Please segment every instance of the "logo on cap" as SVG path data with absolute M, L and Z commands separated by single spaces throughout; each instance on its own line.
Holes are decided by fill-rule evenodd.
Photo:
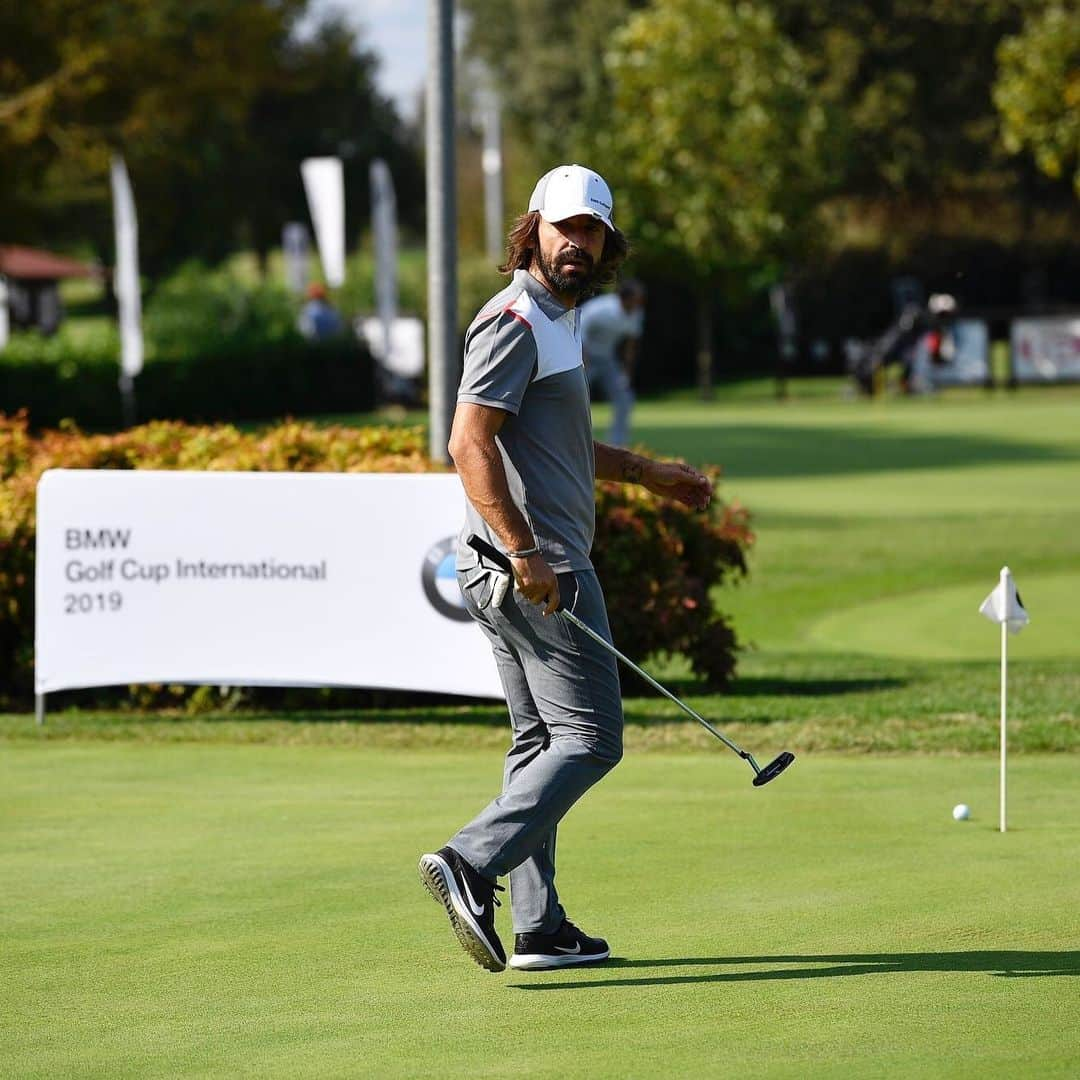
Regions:
M 529 211 L 538 211 L 544 219 L 550 222 L 557 222 L 582 214 L 587 214 L 600 218 L 608 228 L 614 228 L 611 219 L 613 204 L 610 190 L 603 178 L 593 171 L 579 165 L 560 165 L 542 176 L 535 186 L 528 207 Z

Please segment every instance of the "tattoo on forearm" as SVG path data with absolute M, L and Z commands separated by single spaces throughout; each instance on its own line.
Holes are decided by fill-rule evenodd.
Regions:
M 625 482 L 632 483 L 640 483 L 643 475 L 643 464 L 639 459 L 629 458 L 623 462 L 622 469 L 622 478 Z

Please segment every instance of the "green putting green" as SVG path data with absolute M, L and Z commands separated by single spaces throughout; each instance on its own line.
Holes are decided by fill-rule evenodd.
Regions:
M 799 755 L 793 767 L 765 789 L 753 789 L 750 770 L 661 699 L 630 698 L 627 759 L 571 813 L 560 832 L 560 885 L 572 918 L 611 941 L 614 960 L 595 969 L 490 976 L 469 962 L 416 878 L 415 860 L 476 811 L 498 783 L 505 729 L 495 707 L 461 705 L 366 713 L 194 716 L 55 712 L 41 731 L 28 716 L 0 717 L 0 1077 L 636 1077 L 705 1076 L 955 1078 L 1080 1076 L 1080 924 L 1076 917 L 1080 800 L 1076 754 L 1015 753 L 1010 767 L 1010 832 L 997 833 L 997 631 L 976 609 L 1009 563 L 1033 621 L 1009 646 L 1014 664 L 1011 745 L 1028 751 L 1075 750 L 1080 743 L 1080 635 L 1073 609 L 1080 563 L 1080 393 L 1062 388 L 867 403 L 822 396 L 776 404 L 740 390 L 707 404 L 682 399 L 640 405 L 634 435 L 652 449 L 725 466 L 724 494 L 750 506 L 759 536 L 748 581 L 716 593 L 749 648 L 730 693 L 710 696 L 688 680 L 691 703 L 764 761 L 786 748 Z M 954 823 L 952 806 L 969 803 L 973 820 Z
M 998 649 L 992 627 L 975 613 L 979 604 L 996 583 L 1001 565 L 1010 565 L 1034 622 L 1016 641 L 1016 657 L 1080 657 L 1080 578 L 1080 429 L 1077 390 L 1065 387 L 1009 393 L 949 394 L 927 399 L 889 399 L 873 402 L 820 397 L 778 402 L 724 396 L 711 406 L 685 401 L 661 402 L 635 413 L 635 437 L 650 448 L 724 466 L 723 494 L 750 507 L 758 534 L 749 579 L 739 588 L 719 591 L 717 604 L 732 615 L 741 637 L 761 653 L 799 651 L 925 659 L 993 659 Z
M 833 650 L 918 659 L 991 660 L 1000 653 L 1000 629 L 985 619 L 976 616 L 977 608 L 996 583 L 992 581 L 949 586 L 871 602 L 832 612 L 813 624 L 807 638 L 813 646 Z M 1021 598 L 1030 611 L 1037 612 L 1037 621 L 1009 639 L 1008 652 L 1013 659 L 1075 657 L 1080 643 L 1080 573 L 1029 576 L 1021 584 Z
M 0 923 L 3 927 L 0 1075 L 15 1077 L 355 1077 L 638 1077 L 703 1076 L 1073 1077 L 1080 1071 L 1080 926 L 1076 918 L 1076 847 L 1080 837 L 1080 789 L 1072 757 L 1017 757 L 1011 773 L 1012 832 L 996 833 L 996 766 L 989 758 L 819 758 L 805 754 L 769 788 L 753 789 L 745 765 L 720 752 L 633 754 L 573 811 L 560 831 L 560 884 L 573 919 L 610 939 L 615 959 L 603 966 L 549 973 L 485 973 L 467 959 L 416 877 L 415 861 L 480 806 L 500 777 L 497 751 L 367 750 L 343 747 L 43 743 L 8 747 L 0 760 Z M 958 801 L 972 805 L 973 820 L 955 824 L 949 812 Z

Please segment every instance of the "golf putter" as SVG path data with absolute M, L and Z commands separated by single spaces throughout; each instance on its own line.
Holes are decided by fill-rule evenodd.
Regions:
M 588 626 L 560 602 L 557 613 L 570 622 L 622 662 L 675 704 L 750 765 L 755 774 L 752 784 L 760 788 L 774 779 L 794 762 L 795 755 L 785 750 L 764 767 L 759 766 L 752 754 L 742 749 L 710 723 L 663 686 L 602 636 Z M 467 540 L 468 545 L 514 579 L 510 559 L 476 534 L 470 534 Z

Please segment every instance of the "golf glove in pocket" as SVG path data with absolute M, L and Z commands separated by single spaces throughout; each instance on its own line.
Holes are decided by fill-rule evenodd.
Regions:
M 474 576 L 464 582 L 463 587 L 480 611 L 484 611 L 487 607 L 500 608 L 512 583 L 512 575 L 496 570 L 479 567 Z

